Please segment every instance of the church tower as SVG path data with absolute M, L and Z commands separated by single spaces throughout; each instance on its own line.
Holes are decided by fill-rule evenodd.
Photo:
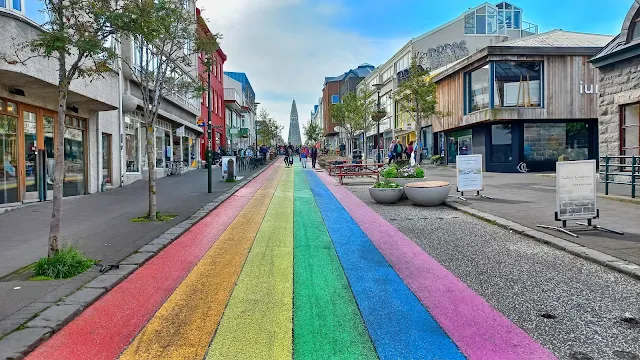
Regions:
M 293 100 L 290 115 L 290 124 L 289 128 L 288 141 L 293 145 L 302 145 L 302 139 L 300 133 L 300 129 L 298 119 L 298 113 L 296 103 L 294 98 Z

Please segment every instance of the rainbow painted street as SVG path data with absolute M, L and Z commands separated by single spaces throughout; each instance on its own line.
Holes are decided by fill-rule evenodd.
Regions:
M 286 169 L 280 161 L 270 167 L 30 354 L 27 359 L 398 359 L 551 359 L 555 356 L 498 311 L 399 231 L 325 173 L 296 166 Z

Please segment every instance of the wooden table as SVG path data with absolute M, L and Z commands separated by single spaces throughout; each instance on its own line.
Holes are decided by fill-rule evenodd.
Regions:
M 352 164 L 344 164 L 335 166 L 337 172 L 336 175 L 339 178 L 340 184 L 343 184 L 343 178 L 349 176 L 357 176 L 361 177 L 370 176 L 376 176 L 378 182 L 379 180 L 379 172 L 381 168 L 386 164 L 382 163 L 359 163 L 355 164 L 351 163 Z

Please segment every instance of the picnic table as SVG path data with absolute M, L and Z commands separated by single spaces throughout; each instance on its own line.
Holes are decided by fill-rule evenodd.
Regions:
M 386 164 L 383 163 L 347 163 L 343 164 L 334 166 L 337 172 L 336 175 L 339 179 L 340 184 L 343 184 L 343 178 L 348 176 L 355 177 L 376 176 L 378 182 L 379 180 L 379 172 L 381 168 Z

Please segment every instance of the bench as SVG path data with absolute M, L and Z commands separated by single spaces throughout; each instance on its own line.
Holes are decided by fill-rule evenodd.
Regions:
M 379 181 L 379 172 L 375 171 L 349 171 L 347 172 L 339 172 L 338 171 L 337 176 L 339 179 L 340 184 L 343 185 L 343 178 L 349 176 L 363 177 L 368 176 L 376 176 L 377 181 Z
M 361 164 L 345 164 L 334 166 L 338 171 L 336 175 L 339 179 L 340 184 L 343 185 L 343 178 L 349 176 L 356 176 L 360 177 L 371 176 L 376 176 L 377 181 L 379 181 L 379 169 L 385 164 L 365 164 L 359 163 Z

